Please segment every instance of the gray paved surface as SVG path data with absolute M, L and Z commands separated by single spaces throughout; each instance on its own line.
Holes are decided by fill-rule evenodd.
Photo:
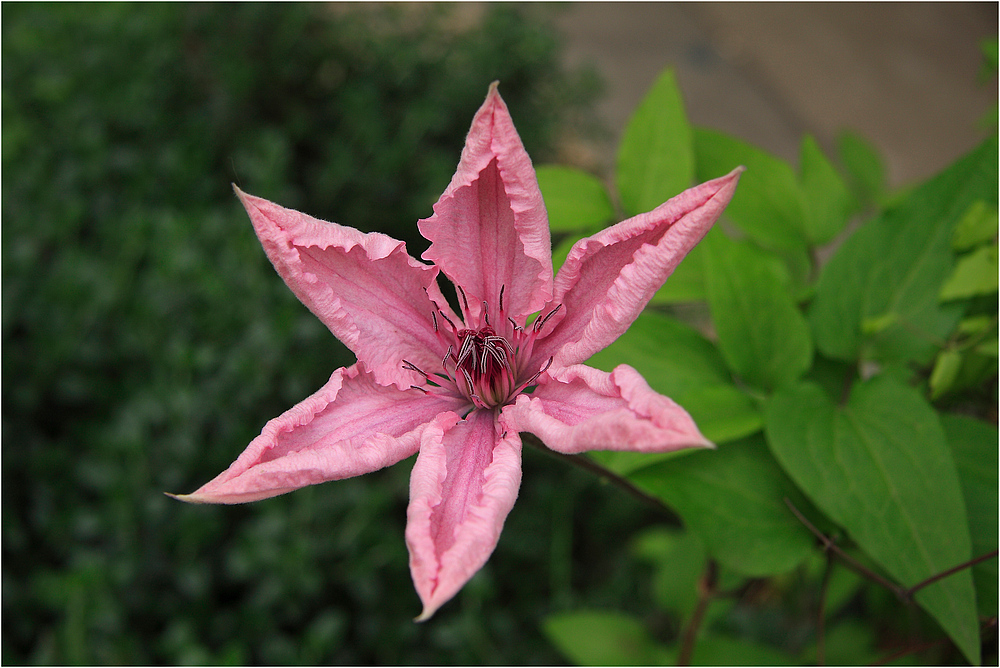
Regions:
M 577 3 L 562 9 L 557 22 L 565 38 L 567 62 L 595 64 L 607 82 L 607 94 L 599 109 L 609 128 L 618 134 L 643 94 L 664 67 L 674 67 L 693 123 L 728 131 L 794 162 L 802 133 L 811 132 L 828 149 L 842 128 L 853 128 L 873 141 L 887 158 L 890 182 L 895 185 L 929 176 L 978 143 L 984 135 L 976 127 L 977 120 L 997 98 L 996 80 L 982 86 L 977 79 L 981 60 L 977 43 L 984 37 L 997 36 L 997 4 L 935 3 L 787 3 L 597 3 Z M 596 169 L 612 165 L 613 145 L 571 147 L 569 156 Z

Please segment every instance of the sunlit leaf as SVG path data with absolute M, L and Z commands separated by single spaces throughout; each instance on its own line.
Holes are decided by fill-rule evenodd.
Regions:
M 800 252 L 806 244 L 806 216 L 803 192 L 792 168 L 785 162 L 747 143 L 720 132 L 695 127 L 694 138 L 697 181 L 703 181 L 720 176 L 740 165 L 747 166 L 747 171 L 741 176 L 739 185 L 724 215 L 757 243 L 768 249 Z
M 543 165 L 536 169 L 539 187 L 542 193 L 552 232 L 579 232 L 592 233 L 601 229 L 614 219 L 615 213 L 609 196 L 603 184 L 594 176 L 581 170 L 570 167 L 550 165 Z
M 938 353 L 929 381 L 932 400 L 937 399 L 951 389 L 957 377 L 962 364 L 962 354 L 956 350 L 946 349 Z
M 945 282 L 940 291 L 939 298 L 943 301 L 967 298 L 979 295 L 987 295 L 998 291 L 998 246 L 994 244 L 989 246 L 982 246 L 959 258 L 952 273 Z
M 805 230 L 807 237 L 812 244 L 822 244 L 828 242 L 841 232 L 857 206 L 856 201 L 842 178 L 810 135 L 803 138 L 800 150 L 800 180 L 805 199 L 806 223 Z
M 691 131 L 685 112 L 682 98 L 672 71 L 668 69 L 661 74 L 636 110 L 626 126 L 619 150 L 617 164 L 617 185 L 623 208 L 629 216 L 651 210 L 690 186 L 694 175 L 694 162 Z
M 937 301 L 940 287 L 950 273 L 953 261 L 950 241 L 954 226 L 972 202 L 985 198 L 995 200 L 997 196 L 997 140 L 993 138 L 940 174 L 918 188 L 903 202 L 854 232 L 837 251 L 824 268 L 817 283 L 815 299 L 808 312 L 816 347 L 828 356 L 847 361 L 859 359 L 864 354 L 884 361 L 908 361 L 929 362 L 936 350 L 934 342 L 945 338 L 953 329 L 960 315 L 960 308 L 943 306 Z M 861 327 L 874 319 L 892 324 L 873 335 L 866 335 Z
M 719 347 L 731 369 L 748 383 L 762 389 L 772 390 L 796 379 L 810 367 L 813 352 L 808 323 L 791 299 L 774 268 L 749 247 L 718 234 L 702 241 L 706 247 L 705 268 L 710 310 L 719 340 Z
M 959 251 L 967 250 L 996 238 L 998 233 L 998 213 L 996 205 L 991 205 L 982 200 L 976 200 L 968 208 L 957 224 L 951 241 L 952 247 Z
M 866 139 L 855 133 L 847 131 L 837 137 L 837 146 L 840 160 L 847 172 L 854 194 L 863 205 L 869 205 L 880 201 L 883 197 L 886 187 L 886 168 L 878 150 Z
M 704 253 L 703 244 L 700 243 L 694 247 L 677 267 L 663 286 L 656 292 L 651 300 L 652 304 L 669 304 L 685 302 L 700 301 L 706 299 L 704 275 Z

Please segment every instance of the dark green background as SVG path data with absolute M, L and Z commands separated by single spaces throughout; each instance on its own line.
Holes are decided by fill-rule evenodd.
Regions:
M 415 257 L 425 248 L 416 230 L 454 171 L 470 120 L 495 78 L 536 163 L 551 158 L 561 133 L 584 127 L 597 86 L 592 75 L 561 70 L 548 7 L 490 6 L 479 24 L 458 29 L 451 6 L 426 8 L 307 5 L 5 5 L 2 12 L 3 120 L 3 663 L 553 663 L 561 659 L 538 631 L 545 614 L 578 605 L 649 610 L 643 571 L 619 568 L 630 532 L 650 521 L 650 512 L 629 497 L 532 450 L 526 453 L 522 494 L 490 564 L 428 624 L 411 622 L 421 607 L 409 579 L 403 536 L 410 464 L 239 508 L 187 506 L 163 496 L 163 491 L 189 492 L 225 468 L 270 419 L 314 391 L 351 356 L 284 286 L 267 261 L 229 184 L 319 217 L 404 239 Z

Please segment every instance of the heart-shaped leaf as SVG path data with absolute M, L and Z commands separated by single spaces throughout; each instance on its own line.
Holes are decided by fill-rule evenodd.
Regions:
M 916 391 L 885 375 L 855 386 L 845 407 L 837 407 L 817 384 L 803 383 L 779 391 L 768 404 L 765 419 L 768 443 L 777 460 L 809 498 L 836 523 L 843 527 L 864 551 L 906 588 L 971 559 L 971 541 L 958 473 L 936 413 Z M 979 660 L 979 628 L 972 577 L 966 569 L 919 590 L 914 599 L 930 613 L 974 664 Z

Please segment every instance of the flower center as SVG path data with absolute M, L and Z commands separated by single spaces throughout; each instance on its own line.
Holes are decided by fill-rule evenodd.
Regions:
M 461 299 L 461 313 L 465 324 L 481 325 L 477 328 L 459 328 L 441 309 L 431 313 L 433 330 L 447 347 L 447 352 L 442 360 L 443 372 L 428 373 L 404 359 L 403 367 L 424 377 L 426 385 L 410 387 L 426 393 L 458 393 L 479 409 L 492 409 L 504 406 L 537 380 L 551 365 L 552 357 L 539 369 L 525 369 L 525 362 L 530 356 L 534 341 L 546 323 L 562 306 L 557 305 L 527 328 L 519 325 L 504 313 L 503 288 L 499 292 L 499 326 L 503 333 L 498 332 L 490 322 L 488 305 L 484 300 L 482 311 L 474 316 L 470 312 L 464 291 L 459 287 L 455 287 Z
M 511 397 L 517 385 L 516 379 L 514 351 L 507 339 L 496 334 L 492 327 L 487 325 L 477 330 L 464 329 L 456 333 L 461 343 L 458 353 L 451 356 L 456 368 L 456 382 L 460 390 L 479 407 L 493 407 L 505 404 Z

